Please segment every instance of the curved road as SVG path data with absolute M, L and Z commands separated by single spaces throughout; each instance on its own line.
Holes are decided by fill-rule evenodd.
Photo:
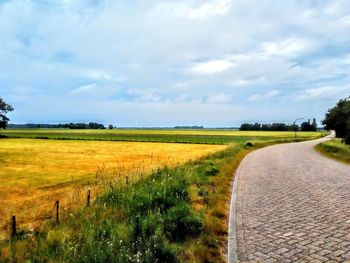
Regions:
M 335 161 L 322 156 L 313 149 L 317 143 L 330 139 L 326 137 L 318 140 L 296 143 L 276 145 L 256 150 L 245 157 L 237 171 L 231 201 L 229 235 L 229 262 L 350 262 L 350 166 Z

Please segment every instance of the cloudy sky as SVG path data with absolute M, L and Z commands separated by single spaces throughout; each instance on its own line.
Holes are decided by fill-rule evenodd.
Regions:
M 350 7 L 349 0 L 171 0 L 75 0 L 0 0 L 0 95 L 17 109 L 9 115 L 13 123 L 39 122 L 44 123 L 94 121 L 121 126 L 167 126 L 182 125 L 235 126 L 246 121 L 272 122 L 276 121 L 291 122 L 298 117 L 322 119 L 324 112 L 338 100 L 350 94 Z

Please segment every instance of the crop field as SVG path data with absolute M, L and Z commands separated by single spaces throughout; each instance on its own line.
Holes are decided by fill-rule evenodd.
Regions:
M 294 132 L 245 132 L 230 130 L 149 130 L 145 129 L 95 130 L 35 129 L 31 130 L 7 130 L 0 133 L 0 236 L 0 257 L 15 257 L 18 262 L 83 262 L 137 262 L 140 255 L 147 255 L 149 262 L 225 262 L 225 244 L 227 244 L 227 219 L 231 185 L 234 172 L 242 158 L 250 151 L 272 144 L 295 141 Z M 9 219 L 14 213 L 17 217 L 18 228 L 21 232 L 14 246 L 8 246 L 5 239 L 9 237 L 10 228 Z M 297 141 L 318 138 L 324 134 L 317 132 L 297 132 Z M 54 223 L 54 208 L 55 200 L 60 200 L 60 225 Z M 87 189 L 92 191 L 92 205 L 86 208 Z M 39 231 L 38 235 L 28 239 L 35 231 Z
M 192 143 L 201 144 L 227 144 L 239 141 L 241 142 L 249 140 L 269 141 L 274 140 L 291 140 L 294 136 L 294 132 L 290 132 L 252 131 L 223 130 L 217 129 L 190 130 L 170 129 L 124 129 L 102 130 L 81 130 L 59 129 L 8 129 L 10 130 L 0 131 L 0 137 L 19 138 L 53 139 L 66 140 L 91 140 L 114 141 L 127 141 L 150 142 Z M 321 132 L 298 132 L 297 135 L 298 140 L 303 140 L 320 136 Z
M 167 166 L 177 165 L 223 149 L 226 146 L 218 145 L 147 143 L 95 141 L 57 140 L 8 139 L 0 139 L 0 226 L 2 235 L 6 235 L 6 227 L 11 215 L 16 214 L 19 224 L 28 229 L 35 229 L 43 219 L 52 217 L 55 200 L 59 200 L 64 208 L 82 204 L 87 189 L 97 185 L 102 186 L 114 179 L 123 178 L 123 183 L 127 175 L 129 180 L 135 180 L 141 173 L 148 174 L 153 170 Z

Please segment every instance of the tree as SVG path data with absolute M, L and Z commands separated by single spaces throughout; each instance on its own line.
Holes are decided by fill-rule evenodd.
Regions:
M 113 129 L 113 125 L 111 123 L 108 127 L 109 129 Z
M 340 138 L 344 138 L 345 142 L 350 145 L 350 97 L 347 98 L 343 99 L 342 99 L 338 101 L 338 102 L 333 108 L 329 109 L 325 115 L 325 119 L 322 122 L 323 126 L 324 125 L 327 130 L 335 130 L 336 134 L 336 137 Z
M 313 118 L 313 120 L 312 124 L 311 124 L 315 132 L 316 130 L 317 132 L 317 123 L 315 118 Z
M 252 130 L 253 125 L 248 123 L 245 123 L 241 125 L 239 129 L 239 130 L 243 131 L 247 131 Z
M 301 125 L 301 131 L 315 131 L 317 130 L 317 126 L 316 119 L 314 118 L 312 123 L 311 125 L 310 120 L 309 118 L 307 122 L 303 122 Z
M 11 105 L 7 103 L 0 97 L 0 128 L 6 129 L 9 119 L 6 115 L 9 112 L 13 111 L 14 109 Z

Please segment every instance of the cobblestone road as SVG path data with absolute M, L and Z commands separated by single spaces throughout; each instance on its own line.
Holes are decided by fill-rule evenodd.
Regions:
M 271 146 L 253 152 L 244 159 L 237 173 L 237 198 L 234 218 L 236 239 L 236 262 L 350 262 L 350 166 L 323 157 L 314 150 L 314 146 L 324 139 L 315 141 Z

